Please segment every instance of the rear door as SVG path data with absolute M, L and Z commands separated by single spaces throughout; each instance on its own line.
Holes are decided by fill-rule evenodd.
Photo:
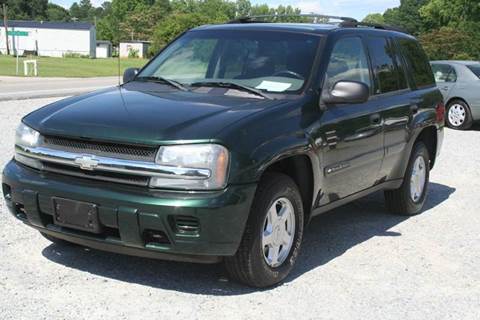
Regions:
M 321 199 L 319 205 L 323 205 L 345 197 L 373 186 L 377 181 L 384 153 L 383 142 L 382 120 L 375 106 L 369 102 L 364 103 L 345 105 L 329 105 L 321 116 L 317 125 L 319 129 L 312 134 L 315 141 L 321 141 L 320 160 L 322 166 L 324 179 L 321 187 L 327 193 Z M 366 50 L 362 37 L 352 35 L 338 39 L 334 45 L 331 54 L 322 90 L 330 90 L 337 81 L 346 80 L 363 82 L 372 88 L 372 82 Z
M 387 180 L 400 179 L 404 177 L 405 162 L 405 155 L 409 155 L 410 151 L 407 147 L 412 135 L 416 128 L 414 124 L 416 118 L 422 117 L 422 113 L 427 109 L 436 109 L 438 102 L 438 91 L 435 87 L 435 82 L 430 64 L 425 53 L 417 41 L 408 37 L 399 37 L 394 39 L 396 56 L 400 56 L 399 63 L 402 69 L 406 70 L 407 80 L 409 88 L 398 93 L 397 98 L 399 102 L 390 106 L 391 109 L 385 111 L 386 132 L 385 136 L 386 154 L 382 169 L 382 173 Z
M 407 145 L 409 120 L 415 112 L 417 100 L 410 90 L 402 60 L 398 52 L 395 42 L 391 37 L 376 34 L 366 37 L 374 75 L 374 94 L 372 101 L 378 108 L 384 123 L 384 139 L 385 155 L 379 175 L 379 181 L 392 180 L 391 174 L 392 168 L 395 167 Z
M 457 76 L 455 69 L 451 65 L 442 63 L 433 63 L 431 64 L 436 83 L 442 94 L 444 99 L 444 101 L 448 101 L 450 97 L 450 94 L 455 87 L 456 86 Z

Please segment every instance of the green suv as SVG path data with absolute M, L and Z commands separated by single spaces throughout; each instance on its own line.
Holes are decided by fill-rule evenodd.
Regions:
M 430 169 L 434 166 L 443 139 L 444 105 L 425 54 L 413 36 L 378 25 L 364 25 L 352 19 L 344 18 L 337 24 L 297 23 L 263 23 L 255 19 L 242 19 L 233 23 L 204 26 L 188 31 L 169 44 L 141 70 L 130 69 L 125 72 L 123 85 L 55 102 L 25 116 L 17 129 L 14 158 L 3 170 L 3 194 L 11 213 L 25 224 L 36 229 L 53 242 L 67 242 L 118 253 L 171 260 L 205 263 L 224 262 L 230 277 L 250 286 L 265 287 L 279 283 L 290 273 L 299 255 L 304 230 L 311 218 L 371 193 L 384 190 L 387 208 L 396 214 L 418 215 L 426 200 Z

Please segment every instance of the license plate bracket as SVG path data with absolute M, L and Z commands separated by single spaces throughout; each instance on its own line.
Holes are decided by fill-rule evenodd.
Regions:
M 55 224 L 61 226 L 93 233 L 101 233 L 101 228 L 98 216 L 98 208 L 96 204 L 61 198 L 54 197 L 53 199 L 54 211 L 54 215 L 53 219 Z

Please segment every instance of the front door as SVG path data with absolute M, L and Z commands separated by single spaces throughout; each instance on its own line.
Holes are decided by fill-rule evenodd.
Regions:
M 368 102 L 360 104 L 328 106 L 318 121 L 318 129 L 313 133 L 313 137 L 321 147 L 318 152 L 323 178 L 322 186 L 323 195 L 317 205 L 324 205 L 373 186 L 377 181 L 384 153 L 383 138 L 383 121 L 379 112 L 374 104 Z M 322 90 L 330 90 L 336 82 L 343 80 L 363 82 L 373 89 L 367 54 L 362 38 L 355 36 L 348 36 L 338 40 L 333 48 Z

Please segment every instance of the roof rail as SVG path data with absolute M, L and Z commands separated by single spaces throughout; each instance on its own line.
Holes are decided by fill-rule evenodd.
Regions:
M 339 24 L 340 27 L 349 28 L 363 27 L 367 27 L 384 30 L 394 31 L 403 33 L 408 34 L 408 32 L 404 29 L 399 27 L 388 25 L 372 23 L 353 21 L 344 21 Z
M 287 18 L 292 17 L 309 18 L 313 18 L 313 23 L 333 23 L 328 20 L 341 20 L 338 24 L 339 27 L 348 28 L 367 27 L 384 30 L 394 31 L 403 33 L 408 34 L 406 30 L 399 27 L 388 25 L 372 23 L 362 22 L 350 17 L 335 16 L 310 13 L 312 14 L 281 14 L 261 15 L 240 17 L 236 19 L 232 20 L 228 22 L 229 24 L 240 23 L 263 23 L 270 22 L 276 18 Z
M 324 23 L 326 22 L 321 20 L 338 20 L 349 23 L 353 24 L 358 22 L 356 19 L 348 17 L 335 16 L 319 14 L 310 14 L 282 14 L 260 15 L 240 17 L 236 19 L 230 21 L 227 23 L 265 23 L 268 18 L 287 18 L 296 17 L 303 18 L 313 18 L 313 23 Z

